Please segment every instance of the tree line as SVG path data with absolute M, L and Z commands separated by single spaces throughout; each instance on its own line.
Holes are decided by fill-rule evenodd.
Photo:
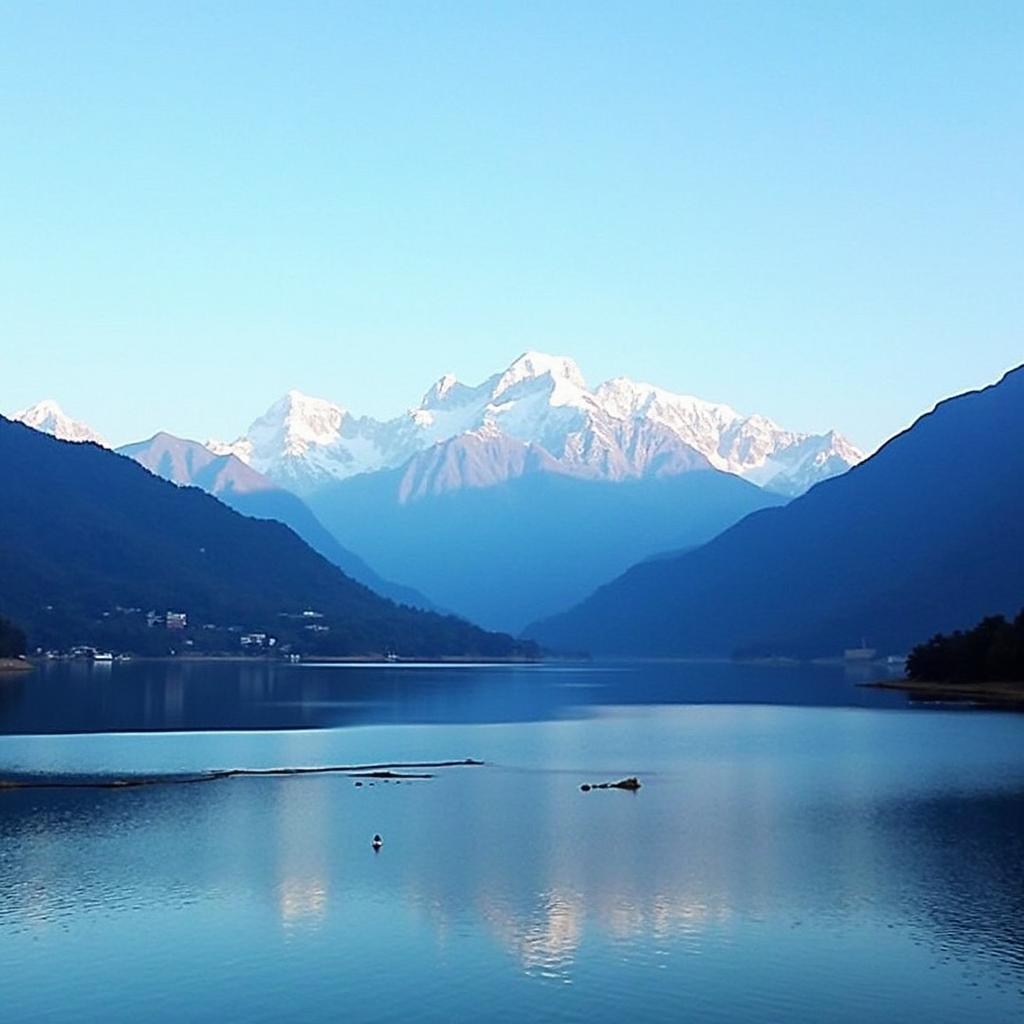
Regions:
M 907 660 L 906 675 L 913 680 L 937 682 L 1024 682 L 1024 609 L 1011 622 L 1001 615 L 986 617 L 972 629 L 934 636 L 928 641 L 913 648 Z

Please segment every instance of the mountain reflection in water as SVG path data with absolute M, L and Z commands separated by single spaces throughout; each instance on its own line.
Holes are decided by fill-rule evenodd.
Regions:
M 600 688 L 582 690 L 578 673 L 466 671 L 421 690 L 411 709 L 391 703 L 391 690 L 414 691 L 423 683 L 333 669 L 347 681 L 303 682 L 349 703 L 373 697 L 374 716 L 393 714 L 399 723 L 284 731 L 0 736 L 0 773 L 138 771 L 482 757 L 486 766 L 441 769 L 432 780 L 356 784 L 347 776 L 254 777 L 126 790 L 25 790 L 0 792 L 0 951 L 5 964 L 5 1019 L 280 1020 L 384 1020 L 536 1019 L 605 1021 L 679 1018 L 719 1021 L 1013 1020 L 1024 1007 L 1024 719 L 1009 715 L 832 706 L 706 706 L 665 703 L 668 672 L 619 703 L 627 685 L 607 682 L 613 672 L 635 683 L 644 669 L 595 671 Z M 79 722 L 112 714 L 105 693 L 74 696 L 57 713 Z M 637 773 L 644 783 L 640 792 L 580 791 L 579 784 Z M 212 708 L 186 682 L 182 707 L 192 722 Z M 256 708 L 280 707 L 280 682 L 264 679 Z M 33 695 L 0 712 L 25 717 L 43 706 Z M 369 847 L 375 831 L 385 838 L 380 854 Z
M 869 666 L 776 666 L 722 662 L 603 663 L 594 664 L 366 666 L 170 660 L 93 665 L 87 662 L 45 662 L 33 674 L 0 677 L 0 733 L 35 733 L 312 728 L 395 723 L 473 723 L 535 721 L 578 716 L 603 706 L 691 703 L 756 703 L 801 705 L 898 707 L 908 703 L 900 693 L 863 688 L 883 670 Z

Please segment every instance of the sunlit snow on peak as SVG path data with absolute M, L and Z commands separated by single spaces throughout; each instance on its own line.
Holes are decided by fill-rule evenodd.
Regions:
M 111 447 L 104 438 L 85 423 L 73 419 L 65 413 L 57 401 L 53 399 L 46 399 L 13 414 L 12 419 L 61 440 L 80 442 L 93 442 L 104 447 Z
M 590 390 L 578 365 L 571 358 L 529 350 L 476 386 L 465 385 L 449 372 L 438 379 L 415 408 L 388 421 L 356 416 L 332 402 L 291 390 L 250 426 L 248 433 L 230 445 L 210 443 L 213 451 L 232 453 L 285 486 L 307 493 L 332 480 L 401 465 L 432 446 L 477 431 L 540 447 L 565 471 L 614 480 L 711 466 L 786 493 L 796 493 L 860 461 L 862 454 L 839 434 L 809 435 L 786 431 L 764 416 L 741 414 L 731 407 L 617 376 Z

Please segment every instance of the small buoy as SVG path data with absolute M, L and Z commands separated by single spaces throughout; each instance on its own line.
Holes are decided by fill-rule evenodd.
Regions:
M 374 850 L 378 850 L 382 847 L 383 843 L 382 837 L 378 834 L 374 834 L 372 841 L 372 846 Z

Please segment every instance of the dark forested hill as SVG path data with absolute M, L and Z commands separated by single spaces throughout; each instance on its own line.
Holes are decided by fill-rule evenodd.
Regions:
M 161 432 L 147 440 L 123 446 L 117 451 L 138 462 L 154 473 L 177 484 L 199 487 L 243 514 L 254 518 L 278 520 L 288 526 L 311 547 L 354 579 L 396 602 L 429 610 L 437 610 L 435 605 L 419 591 L 381 577 L 363 559 L 343 546 L 321 523 L 302 499 L 278 486 L 231 454 L 217 455 L 200 443 Z
M 12 623 L 0 617 L 0 658 L 15 658 L 25 653 L 25 637 L 22 631 Z
M 870 646 L 893 652 L 904 652 L 918 639 L 992 614 L 1019 609 L 1024 591 L 1024 369 L 1010 371 L 998 384 L 945 401 L 865 462 L 840 477 L 826 481 L 785 507 L 757 512 L 702 547 L 677 557 L 638 565 L 567 613 L 534 625 L 527 634 L 553 647 L 601 652 L 684 655 L 751 653 L 832 655 L 865 639 Z
M 300 649 L 343 654 L 377 653 L 393 649 L 399 654 L 508 656 L 521 649 L 507 636 L 488 633 L 458 619 L 397 606 L 346 576 L 280 523 L 245 518 L 198 489 L 174 487 L 130 460 L 91 444 L 64 443 L 0 416 L 0 613 L 25 627 L 31 644 L 60 645 L 101 642 L 135 650 L 156 644 L 143 612 L 185 611 L 198 646 L 210 646 L 213 636 L 237 643 L 225 630 L 263 631 L 294 643 Z

